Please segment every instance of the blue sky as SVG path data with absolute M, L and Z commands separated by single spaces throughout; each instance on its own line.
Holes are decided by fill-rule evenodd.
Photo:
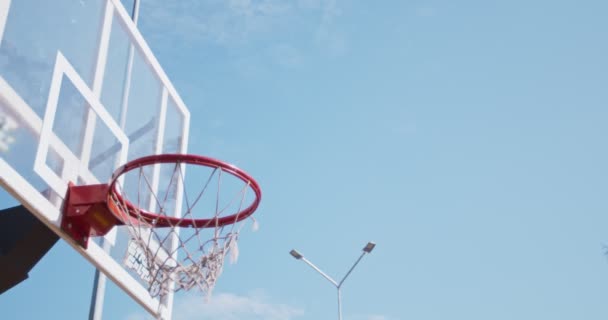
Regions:
M 361 320 L 440 319 L 606 319 L 605 297 L 608 293 L 608 263 L 601 244 L 608 243 L 608 153 L 603 145 L 608 135 L 608 55 L 606 3 L 602 1 L 390 1 L 379 3 L 329 0 L 273 1 L 179 1 L 142 0 L 140 29 L 192 113 L 190 151 L 230 161 L 257 177 L 265 195 L 256 215 L 261 227 L 257 232 L 244 231 L 240 238 L 240 262 L 227 266 L 208 304 L 197 295 L 177 295 L 175 319 L 243 319 L 297 320 L 330 319 L 336 316 L 336 290 L 326 280 L 287 253 L 294 247 L 335 279 L 340 279 L 359 255 L 367 240 L 377 242 L 377 248 L 360 263 L 343 287 L 343 319 Z M 0 297 L 0 308 L 7 319 L 51 317 L 82 320 L 88 313 L 93 267 L 61 243 L 35 268 L 25 283 Z M 111 285 L 104 310 L 105 319 L 147 319 L 147 314 Z

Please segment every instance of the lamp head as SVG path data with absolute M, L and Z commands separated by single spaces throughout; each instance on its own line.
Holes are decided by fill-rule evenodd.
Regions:
M 290 253 L 294 258 L 299 260 L 303 258 L 303 257 L 299 252 L 294 249 L 293 248 L 290 252 Z
M 366 246 L 363 249 L 363 251 L 367 253 L 371 253 L 371 251 L 375 248 L 376 244 L 372 242 L 368 242 Z

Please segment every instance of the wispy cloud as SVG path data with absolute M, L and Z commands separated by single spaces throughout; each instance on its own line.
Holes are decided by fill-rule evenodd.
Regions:
M 292 2 L 280 0 L 213 0 L 179 1 L 147 0 L 142 2 L 140 25 L 148 37 L 155 38 L 164 44 L 182 46 L 195 43 L 204 43 L 208 45 L 235 46 L 246 44 L 252 41 L 271 42 L 268 46 L 277 46 L 285 42 L 285 32 L 304 36 L 301 40 L 306 41 L 306 36 L 321 49 L 334 56 L 343 54 L 347 48 L 346 35 L 337 28 L 337 22 L 342 12 L 337 0 L 299 0 Z M 291 47 L 288 54 L 292 60 L 296 55 L 292 53 L 295 49 Z
M 203 319 L 226 320 L 256 320 L 260 319 L 269 320 L 289 320 L 296 319 L 303 315 L 304 311 L 299 308 L 285 304 L 273 302 L 260 290 L 247 295 L 239 295 L 228 293 L 217 293 L 208 298 L 195 295 L 189 295 L 177 297 L 173 310 L 173 319 L 178 320 L 199 320 Z M 151 319 L 150 316 L 140 313 L 129 315 L 125 320 L 140 320 Z
M 237 0 L 173 1 L 150 0 L 142 2 L 140 23 L 149 33 L 149 37 L 161 37 L 165 40 L 194 41 L 207 41 L 217 44 L 236 44 L 247 40 L 249 36 L 257 33 L 270 31 L 279 18 L 290 13 L 293 9 L 293 5 L 277 0 L 265 0 L 261 1 L 243 0 Z
M 303 62 L 303 58 L 301 52 L 293 46 L 289 44 L 284 43 L 280 43 L 275 45 L 270 48 L 269 53 L 270 57 L 280 66 L 288 68 L 292 68 L 300 66 Z
M 327 0 L 322 3 L 321 8 L 321 21 L 317 29 L 315 37 L 316 42 L 323 48 L 324 48 L 333 56 L 341 56 L 347 52 L 347 40 L 345 34 L 336 27 L 336 20 L 342 15 L 342 11 L 338 5 L 336 0 Z
M 241 320 L 254 319 L 277 320 L 288 320 L 295 319 L 304 314 L 303 310 L 295 307 L 284 304 L 270 302 L 268 298 L 260 291 L 244 296 L 227 293 L 221 293 L 215 294 L 210 298 L 208 302 L 203 302 L 204 298 L 197 296 L 189 296 L 178 301 L 174 309 L 174 319 L 179 320 L 213 319 L 218 320 Z
M 385 315 L 377 314 L 368 314 L 366 315 L 354 315 L 348 318 L 350 318 L 354 320 L 399 320 L 396 318 Z
M 432 7 L 420 7 L 416 9 L 416 15 L 420 17 L 434 17 L 436 14 L 436 9 Z

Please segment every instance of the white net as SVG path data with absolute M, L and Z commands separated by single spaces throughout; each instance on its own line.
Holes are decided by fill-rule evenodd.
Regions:
M 147 286 L 151 296 L 162 296 L 171 291 L 198 289 L 209 295 L 222 271 L 226 256 L 234 263 L 238 257 L 238 238 L 245 219 L 252 213 L 247 210 L 257 205 L 259 195 L 252 186 L 253 181 L 236 174 L 233 167 L 212 166 L 175 161 L 171 163 L 159 163 L 139 166 L 126 172 L 116 181 L 115 192 L 111 193 L 109 201 L 115 213 L 122 216 L 131 238 L 125 257 L 125 266 L 135 272 Z M 184 179 L 187 166 L 188 179 Z M 258 226 L 254 221 L 254 230 Z

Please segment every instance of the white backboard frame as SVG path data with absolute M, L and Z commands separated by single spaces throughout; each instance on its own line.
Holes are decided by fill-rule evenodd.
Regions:
M 80 179 L 88 184 L 100 183 L 89 169 L 94 131 L 100 120 L 120 143 L 120 149 L 117 166 L 126 162 L 130 143 L 127 135 L 107 111 L 101 102 L 101 97 L 113 22 L 116 18 L 124 26 L 133 48 L 142 55 L 162 86 L 161 93 L 160 112 L 158 116 L 156 144 L 153 152 L 161 154 L 169 98 L 173 101 L 179 112 L 183 117 L 183 129 L 178 152 L 187 153 L 190 113 L 127 12 L 119 0 L 104 0 L 104 11 L 99 32 L 99 40 L 93 82 L 90 88 L 61 51 L 57 51 L 46 108 L 42 118 L 34 111 L 5 78 L 0 75 L 0 104 L 9 110 L 11 116 L 15 117 L 33 135 L 39 138 L 33 171 L 53 190 L 55 197 L 46 197 L 25 177 L 0 155 L 0 185 L 51 229 L 65 240 L 78 252 L 149 312 L 159 318 L 171 319 L 173 295 L 169 294 L 162 304 L 159 299 L 151 296 L 143 285 L 94 241 L 90 241 L 87 249 L 83 248 L 61 229 L 61 200 L 66 194 L 68 182 Z M 86 122 L 81 154 L 75 155 L 52 130 L 59 98 L 62 81 L 70 81 L 88 104 Z M 0 1 L 0 44 L 4 38 L 7 21 L 10 16 L 11 0 Z M 48 166 L 46 159 L 51 148 L 61 155 L 64 162 L 62 171 L 58 174 Z M 112 244 L 116 241 L 116 232 L 111 232 L 105 238 Z M 158 186 L 158 171 L 154 176 L 153 183 Z M 181 193 L 176 202 L 181 204 Z

